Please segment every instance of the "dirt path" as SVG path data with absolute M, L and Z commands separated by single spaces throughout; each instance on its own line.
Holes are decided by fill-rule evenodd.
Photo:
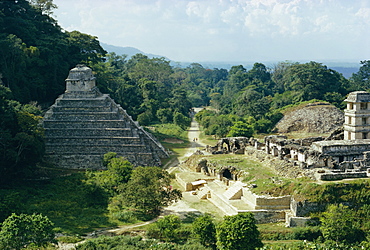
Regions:
M 191 143 L 189 148 L 185 151 L 185 154 L 177 158 L 175 158 L 169 162 L 164 166 L 164 169 L 166 169 L 170 172 L 176 168 L 180 163 L 182 161 L 193 154 L 196 151 L 205 147 L 206 145 L 199 139 L 200 135 L 200 131 L 199 124 L 193 117 L 192 120 L 190 127 L 188 130 L 188 139 Z M 195 113 L 199 112 L 202 108 L 194 108 Z
M 203 148 L 207 145 L 200 140 L 200 129 L 199 124 L 193 117 L 192 120 L 190 128 L 188 130 L 188 140 L 192 143 L 183 157 L 188 157 L 193 154 L 196 150 Z M 194 108 L 195 113 L 199 112 L 202 108 Z
M 188 149 L 183 157 L 188 157 L 194 153 L 197 150 L 205 147 L 206 145 L 200 141 L 199 137 L 200 135 L 200 130 L 198 122 L 197 122 L 193 119 L 191 123 L 191 125 L 188 131 L 188 138 L 191 143 L 190 147 Z

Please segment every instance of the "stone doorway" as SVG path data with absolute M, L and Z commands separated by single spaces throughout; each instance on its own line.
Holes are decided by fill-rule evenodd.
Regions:
M 226 178 L 230 180 L 233 180 L 232 175 L 229 169 L 225 169 L 223 173 L 222 172 L 222 177 Z

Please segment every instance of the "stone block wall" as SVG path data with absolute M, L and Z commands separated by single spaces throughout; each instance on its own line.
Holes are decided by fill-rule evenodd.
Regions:
M 290 210 L 292 211 L 293 217 L 302 217 L 306 216 L 310 213 L 325 211 L 326 207 L 326 204 L 320 204 L 315 202 L 303 201 L 299 201 L 292 199 L 290 206 Z
M 286 213 L 286 211 L 282 210 L 277 210 L 273 211 L 269 210 L 252 210 L 244 212 L 252 212 L 258 224 L 273 223 L 285 221 Z M 244 211 L 239 211 L 239 213 L 240 213 Z

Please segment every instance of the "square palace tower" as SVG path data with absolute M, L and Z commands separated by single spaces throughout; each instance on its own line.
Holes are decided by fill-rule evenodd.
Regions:
M 370 139 L 370 93 L 363 91 L 350 92 L 345 100 L 347 102 L 347 106 L 344 111 L 345 115 L 344 130 L 344 140 Z

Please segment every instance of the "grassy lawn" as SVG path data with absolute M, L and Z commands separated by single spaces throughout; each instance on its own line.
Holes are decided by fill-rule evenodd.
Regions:
M 279 240 L 275 241 L 269 240 L 267 241 L 263 240 L 264 247 L 268 249 L 277 250 L 288 249 L 286 250 L 295 249 L 304 249 L 303 246 L 303 241 L 299 240 Z
M 199 139 L 205 144 L 207 145 L 214 146 L 217 144 L 218 140 L 219 139 L 215 139 L 214 136 L 209 135 L 205 135 L 202 131 L 202 128 L 200 128 L 201 131 Z
M 161 142 L 161 143 L 164 147 L 172 152 L 169 159 L 165 159 L 164 164 L 168 161 L 174 158 L 178 158 L 183 156 L 186 152 L 191 143 L 187 140 L 183 140 L 185 141 L 182 143 L 175 143 Z
M 245 155 L 223 154 L 219 155 L 212 155 L 209 160 L 213 163 L 224 166 L 232 166 L 238 169 L 245 171 L 245 179 L 259 179 L 268 178 L 274 175 L 274 170 L 268 167 L 257 161 L 251 159 Z

